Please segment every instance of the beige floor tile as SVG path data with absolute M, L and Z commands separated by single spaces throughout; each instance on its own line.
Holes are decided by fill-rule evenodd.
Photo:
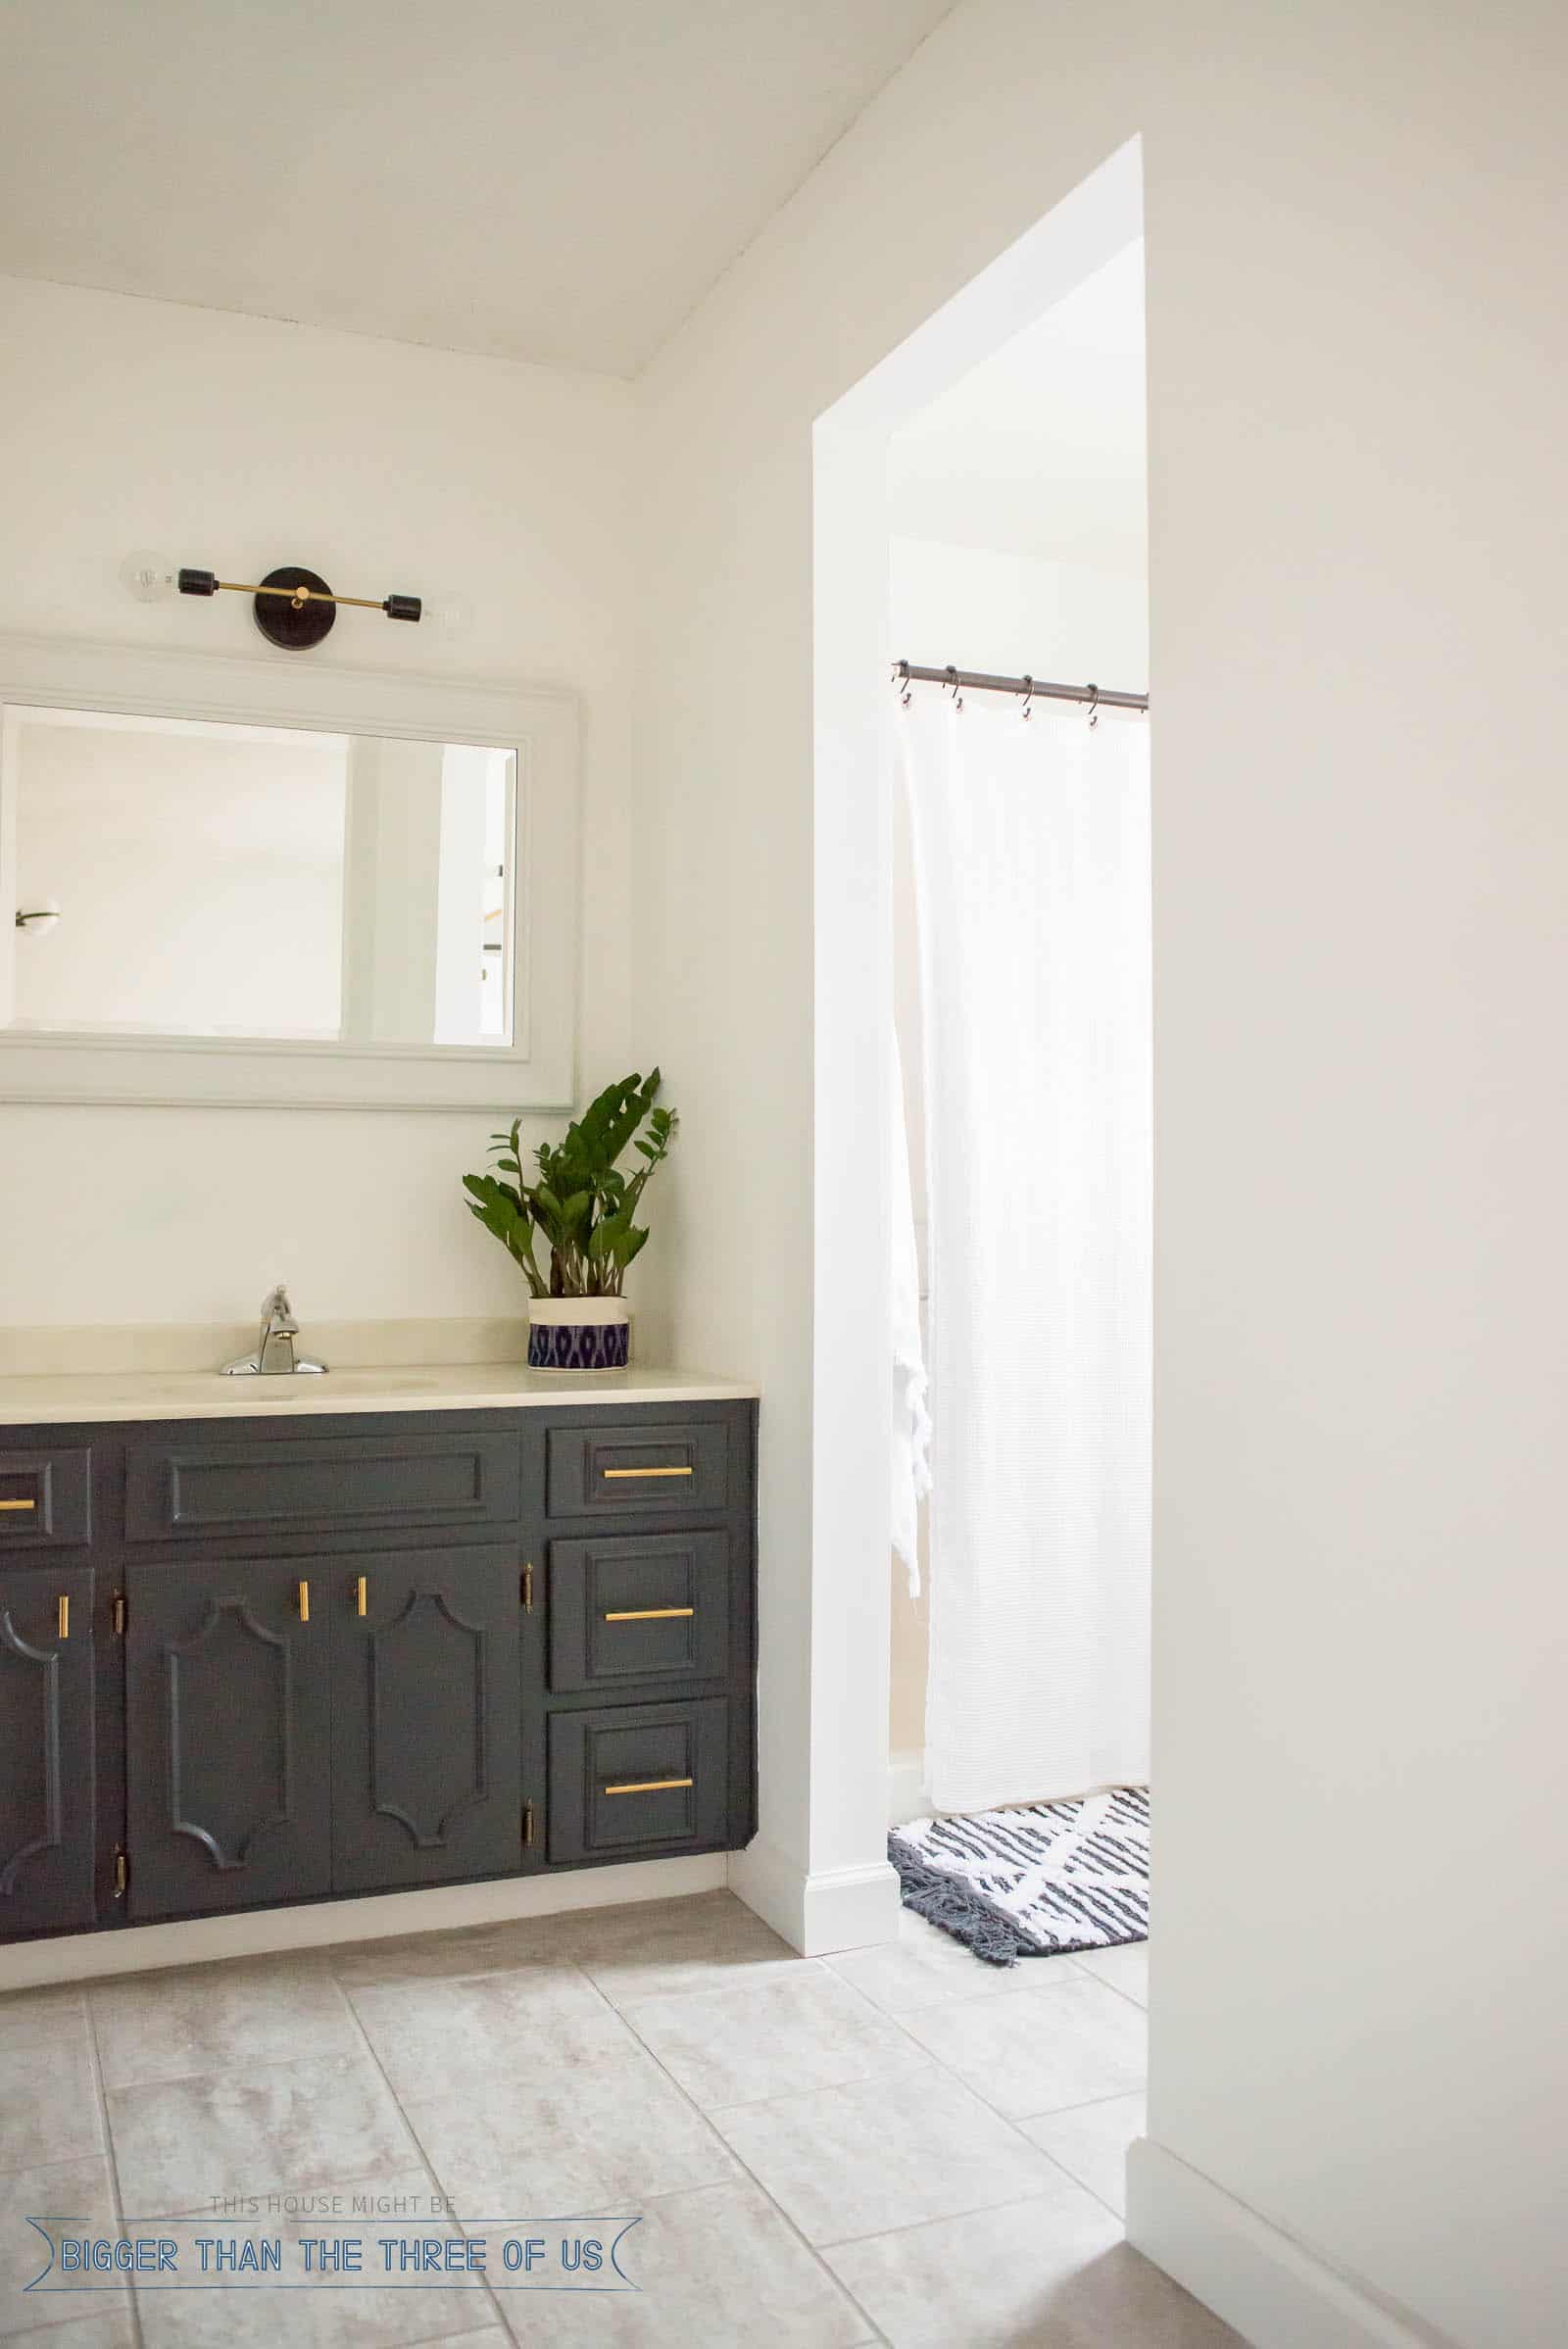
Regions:
M 406 2129 L 379 2074 L 363 2052 L 352 2056 L 316 2059 L 112 2090 L 107 2101 L 123 2206 L 130 2219 L 208 2210 L 220 2197 L 331 2191 L 358 2181 L 408 2172 L 417 2161 Z
M 743 2162 L 809 2241 L 825 2244 L 983 2208 L 1045 2190 L 1061 2173 L 959 2082 L 934 2067 L 932 2071 L 728 2108 L 714 2115 L 715 2125 Z
M 408 2118 L 441 2185 L 464 2220 L 520 2221 L 579 2214 L 601 2216 L 638 2212 L 650 2196 L 728 2180 L 736 2168 L 723 2142 L 612 2014 L 599 2030 L 577 2025 L 514 2052 L 507 2064 L 443 2080 L 433 2073 L 404 2094 Z
M 1102 1950 L 1075 1953 L 1072 1962 L 1111 1988 L 1147 2007 L 1149 1977 L 1149 1944 L 1145 1942 L 1121 1945 Z
M 128 2292 L 106 2277 L 75 2278 L 107 2286 L 99 2299 L 53 2289 L 26 2290 L 26 2286 L 43 2276 L 51 2286 L 73 2281 L 52 2269 L 49 2242 L 26 2221 L 78 2220 L 94 2234 L 118 2234 L 108 2164 L 102 2156 L 40 2167 L 7 2176 L 0 2190 L 0 2340 L 9 2340 L 79 2314 L 90 2316 L 129 2311 Z
M 352 2019 L 330 1972 L 319 1959 L 277 1958 L 214 1964 L 122 1977 L 92 1986 L 89 1998 L 106 2089 L 214 2073 L 231 2073 L 309 2057 L 320 2060 L 352 2053 L 357 2042 Z
M 682 1899 L 581 1912 L 562 1921 L 562 1952 L 570 1955 L 612 2002 L 619 2005 L 634 1999 L 709 1989 L 743 1978 L 757 1980 L 763 1971 L 788 1972 L 806 1963 L 753 1912 L 726 1890 Z
M 491 2080 L 528 2080 L 542 2064 L 581 2039 L 591 2048 L 636 2045 L 627 2028 L 575 1967 L 538 1964 L 515 1967 L 504 1973 L 445 1979 L 431 1977 L 352 1986 L 349 1995 L 367 2036 L 397 2095 L 440 2091 L 472 2074 Z
M 103 2135 L 85 2012 L 59 2014 L 38 2032 L 18 2029 L 0 2040 L 0 2174 L 89 2156 L 103 2150 Z
M 1048 1959 L 1024 1961 L 1012 1968 L 990 1966 L 979 1959 L 964 1945 L 907 1909 L 903 1909 L 898 1939 L 874 1947 L 844 1953 L 827 1961 L 838 1974 L 890 2014 L 901 2015 L 951 1999 L 1010 1990 L 1033 1983 L 1039 1969 L 1061 1965 L 1064 1961 Z
M 623 2294 L 533 2296 L 505 2290 L 497 2295 L 514 2339 L 532 2349 L 856 2349 L 873 2336 L 863 2317 L 755 2184 L 742 2181 L 654 2200 L 619 2248 L 620 2265 L 639 2289 Z
M 1233 2332 L 1121 2240 L 1118 2223 L 1093 2197 L 1063 2178 L 1050 2194 L 961 2220 L 944 2221 L 843 2246 L 824 2255 L 896 2349 L 1244 2349 Z
M 631 2002 L 624 2008 L 626 2020 L 684 2090 L 704 2109 L 867 2080 L 929 2065 L 929 2058 L 898 2028 L 827 1968 L 804 1966 L 744 1986 Z
M 322 1953 L 340 1981 L 351 1985 L 414 1979 L 449 1979 L 503 1971 L 530 1963 L 559 1962 L 562 1943 L 561 1920 L 553 1917 L 499 1922 L 475 1927 L 339 1945 Z
M 69 2031 L 78 2023 L 84 2010 L 84 1994 L 79 1984 L 45 1986 L 0 1993 L 0 2046 L 13 2036 L 31 2038 L 62 2028 Z
M 129 2312 L 117 2311 L 83 2316 L 70 2320 L 41 2333 L 29 2331 L 18 2335 L 0 2334 L 0 2342 L 19 2341 L 27 2345 L 27 2349 L 136 2349 L 133 2322 Z
M 1146 2099 L 1141 2093 L 1109 2099 L 1020 2123 L 1021 2131 L 1120 2216 L 1125 2209 L 1125 2160 L 1129 2143 L 1146 2132 Z
M 482 2283 L 413 2287 L 383 2280 L 362 2289 L 327 2280 L 306 2283 L 300 2246 L 303 2236 L 338 2238 L 347 2230 L 364 2237 L 367 2274 L 379 2275 L 376 2235 L 401 2229 L 346 2215 L 338 2224 L 261 2215 L 239 2219 L 164 2221 L 158 2231 L 179 2244 L 181 2270 L 198 2276 L 196 2235 L 282 2239 L 284 2293 L 270 2278 L 235 2288 L 137 2289 L 137 2308 L 145 2349 L 400 2349 L 403 2344 L 425 2343 L 494 2322 L 494 2307 Z M 427 2206 L 431 2188 L 422 2171 L 377 2179 L 377 2190 Z M 456 2233 L 451 2222 L 421 2217 L 414 2228 L 421 2237 Z M 51 2349 L 46 2340 L 31 2349 Z
M 949 2002 L 906 2016 L 905 2028 L 1005 2117 L 1020 2118 L 1138 2090 L 1145 2083 L 1147 2057 L 1145 2016 L 1129 2001 L 1079 1972 L 1054 1970 L 1040 1987 L 1020 1989 L 1016 1994 Z

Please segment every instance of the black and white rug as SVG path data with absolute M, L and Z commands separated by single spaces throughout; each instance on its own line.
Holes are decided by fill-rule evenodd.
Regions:
M 904 1904 L 969 1946 L 976 1956 L 992 1964 L 1011 1966 L 1017 1959 L 1113 1946 L 1147 1939 L 1149 1909 L 1149 1796 L 1147 1788 L 1128 1786 L 1061 1802 L 907 1822 L 889 1834 L 889 1856 L 901 1879 Z

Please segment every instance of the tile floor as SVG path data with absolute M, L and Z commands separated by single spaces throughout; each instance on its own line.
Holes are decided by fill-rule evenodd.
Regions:
M 727 1892 L 0 1997 L 0 2340 L 41 2349 L 242 2349 L 548 2344 L 554 2349 L 1217 2349 L 1237 2337 L 1123 2243 L 1120 2220 L 1122 2154 L 1142 2126 L 1145 1952 L 1131 1949 L 995 1972 L 907 1913 L 897 1943 L 825 1961 L 802 1961 Z M 25 2215 L 58 2215 L 182 2241 L 212 2228 L 215 2204 L 245 2197 L 241 2227 L 297 2237 L 312 2222 L 269 2210 L 269 2197 L 365 2194 L 418 2215 L 435 2237 L 485 2219 L 641 2214 L 621 2255 L 638 2292 L 495 2292 L 481 2279 L 420 2288 L 156 2291 L 26 2294 L 43 2249 Z

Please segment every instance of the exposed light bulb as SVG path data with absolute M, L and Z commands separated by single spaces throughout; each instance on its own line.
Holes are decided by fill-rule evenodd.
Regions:
M 126 556 L 120 567 L 119 576 L 122 583 L 133 597 L 145 603 L 153 603 L 177 593 L 177 565 L 173 559 L 157 551 L 135 550 Z
M 454 641 L 466 635 L 472 627 L 474 615 L 472 604 L 463 593 L 453 590 L 443 590 L 423 597 L 421 619 L 434 635 L 444 641 Z

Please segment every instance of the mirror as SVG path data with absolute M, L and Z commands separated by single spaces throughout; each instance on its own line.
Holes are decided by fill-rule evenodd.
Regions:
M 242 1041 L 356 1048 L 510 1049 L 516 1037 L 517 750 L 466 743 L 10 703 L 5 711 L 0 832 L 0 1028 L 22 1037 Z

